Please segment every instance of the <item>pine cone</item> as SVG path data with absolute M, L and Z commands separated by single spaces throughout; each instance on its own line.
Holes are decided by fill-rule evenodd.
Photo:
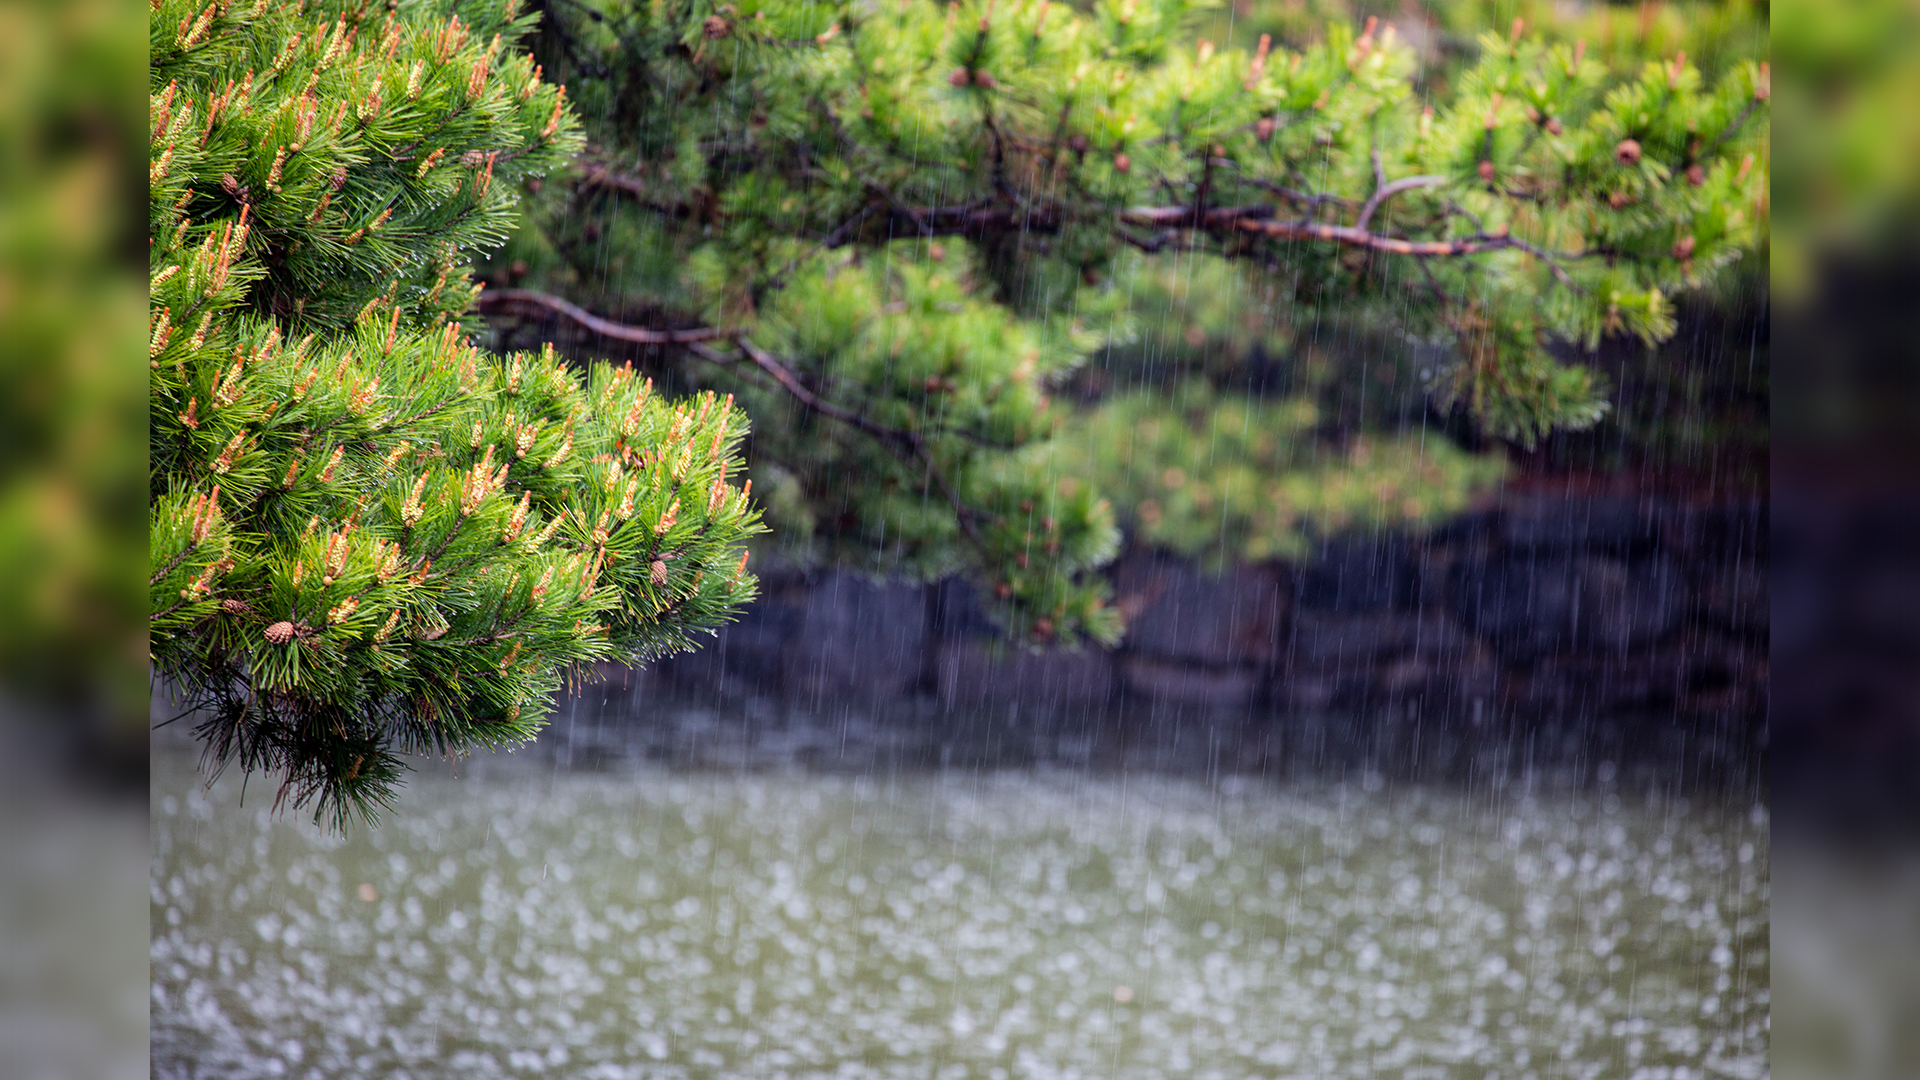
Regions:
M 707 17 L 703 25 L 703 32 L 708 40 L 718 40 L 726 37 L 730 29 L 729 25 L 725 19 L 717 15 Z
M 276 645 L 285 644 L 295 636 L 295 626 L 289 621 L 282 620 L 272 624 L 265 629 L 263 635 L 268 642 Z
M 949 79 L 950 85 L 957 87 L 963 87 L 968 85 L 971 81 L 969 74 L 965 68 L 956 68 L 949 74 Z
M 1686 177 L 1690 184 L 1695 187 L 1703 186 L 1706 178 L 1705 168 L 1696 163 L 1688 168 L 1686 172 Z
M 240 615 L 248 613 L 251 609 L 247 603 L 241 600 L 232 598 L 221 601 L 221 608 L 229 614 Z
M 1495 165 L 1489 160 L 1483 160 L 1478 165 L 1477 172 L 1480 178 L 1484 181 L 1490 183 L 1494 181 L 1496 174 Z
M 1678 260 L 1686 260 L 1691 256 L 1696 247 L 1696 237 L 1689 235 L 1682 238 L 1674 244 L 1672 251 L 1673 257 Z
M 1276 121 L 1270 117 L 1263 117 L 1255 123 L 1255 132 L 1257 140 L 1264 142 L 1270 139 L 1277 127 Z
M 1642 155 L 1641 145 L 1635 140 L 1630 138 L 1621 141 L 1616 148 L 1616 160 L 1623 165 L 1632 165 L 1638 163 Z
M 1129 172 L 1131 164 L 1130 157 L 1124 153 L 1117 153 L 1113 160 L 1113 165 L 1116 171 L 1124 174 Z

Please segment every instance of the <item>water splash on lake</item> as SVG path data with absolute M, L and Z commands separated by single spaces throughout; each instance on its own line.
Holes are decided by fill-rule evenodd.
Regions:
M 1217 1077 L 1756 1078 L 1768 1074 L 1768 820 L 1758 806 L 1621 791 L 1608 784 L 1526 795 L 1448 787 L 1183 778 L 1033 769 L 831 776 L 797 771 L 671 771 L 646 764 L 599 774 L 559 771 L 531 754 L 415 776 L 389 824 L 342 840 L 270 814 L 271 797 L 226 779 L 203 792 L 190 753 L 156 746 L 153 777 L 152 1045 L 155 1076 L 1006 1077 Z

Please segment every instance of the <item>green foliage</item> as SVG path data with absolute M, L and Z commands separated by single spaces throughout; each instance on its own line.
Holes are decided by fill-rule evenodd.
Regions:
M 1142 257 L 1202 256 L 1187 266 L 1236 265 L 1268 320 L 1223 311 L 1245 339 L 1285 347 L 1297 329 L 1344 321 L 1436 359 L 1427 386 L 1439 408 L 1458 408 L 1487 433 L 1528 447 L 1549 432 L 1595 425 L 1609 408 L 1602 380 L 1568 359 L 1615 335 L 1656 342 L 1672 334 L 1674 296 L 1707 283 L 1765 236 L 1767 77 L 1755 63 L 1720 56 L 1712 86 L 1683 58 L 1611 68 L 1599 58 L 1639 58 L 1646 45 L 1582 48 L 1537 37 L 1485 35 L 1428 108 L 1417 53 L 1389 27 L 1334 24 L 1292 48 L 1219 49 L 1191 37 L 1213 8 L 1181 0 L 1106 0 L 1082 7 L 1029 0 L 889 4 L 596 0 L 552 6 L 534 49 L 569 84 L 591 126 L 589 148 L 564 182 L 529 185 L 535 214 L 488 266 L 491 280 L 560 293 L 624 324 L 639 359 L 681 383 L 735 391 L 760 420 L 752 455 L 777 527 L 822 551 L 857 552 L 874 571 L 966 572 L 1004 597 L 1015 636 L 1108 637 L 1071 613 L 1100 611 L 1092 527 L 1062 541 L 1063 556 L 1025 584 L 1007 547 L 966 521 L 1010 524 L 1009 506 L 1039 505 L 1035 490 L 995 488 L 1022 469 L 985 467 L 997 451 L 1013 462 L 1060 459 L 1043 449 L 1072 428 L 1043 423 L 1018 394 L 981 411 L 1031 341 L 1035 397 L 1084 383 L 1084 357 L 1131 341 Z M 888 315 L 922 284 L 901 269 L 930 259 L 939 244 L 957 290 L 950 319 Z M 711 333 L 703 350 L 675 348 L 666 330 Z M 878 340 L 925 341 L 895 361 Z M 525 316 L 504 294 L 484 311 Z M 1283 530 L 1247 550 L 1284 550 Z
M 390 804 L 404 752 L 457 753 L 529 739 L 568 673 L 596 660 L 640 661 L 690 646 L 754 595 L 741 544 L 760 527 L 738 478 L 747 418 L 729 397 L 667 402 L 629 368 L 594 367 L 584 379 L 552 352 L 486 357 L 466 340 L 460 318 L 475 291 L 458 259 L 511 229 L 518 182 L 565 162 L 581 141 L 561 96 L 512 45 L 532 22 L 506 3 L 417 4 L 373 15 L 362 5 L 160 2 L 152 13 L 150 624 L 155 671 L 208 716 L 199 730 L 214 764 L 283 772 L 281 797 L 340 827 Z
M 1201 36 L 1252 48 L 1263 33 L 1296 50 L 1324 38 L 1330 24 L 1361 24 L 1371 16 L 1393 25 L 1420 57 L 1422 85 L 1444 95 L 1460 71 L 1478 59 L 1480 35 L 1490 29 L 1507 32 L 1517 17 L 1529 30 L 1553 41 L 1585 41 L 1589 55 L 1614 71 L 1632 71 L 1648 60 L 1667 59 L 1682 51 L 1712 78 L 1729 67 L 1768 52 L 1770 4 L 1765 0 L 1644 0 L 1632 4 L 1589 0 L 1236 0 L 1231 9 L 1211 12 L 1198 29 Z
M 855 266 L 840 259 L 799 275 L 787 288 L 769 295 L 756 322 L 756 340 L 803 367 L 826 385 L 859 388 L 862 428 L 834 421 L 778 392 L 750 386 L 742 392 L 750 412 L 766 419 L 753 446 L 762 470 L 798 494 L 799 507 L 858 506 L 857 514 L 796 514 L 780 522 L 788 545 L 878 572 L 903 570 L 929 578 L 981 566 L 994 568 L 995 617 L 1017 638 L 1074 645 L 1084 638 L 1111 645 L 1122 629 L 1092 571 L 1111 558 L 1119 541 L 1109 508 L 1090 490 L 1060 491 L 1058 477 L 1024 459 L 1064 419 L 1044 389 L 1076 366 L 1094 339 L 1070 319 L 1023 320 L 979 296 L 960 243 L 936 253 L 924 242 L 899 241 Z
M 1791 303 L 1805 305 L 1818 282 L 1821 261 L 1837 252 L 1878 257 L 1911 251 L 1920 215 L 1920 114 L 1912 106 L 1920 92 L 1920 10 L 1898 0 L 1852 0 L 1839 4 L 1789 0 L 1772 13 L 1779 30 L 1775 52 L 1782 76 L 1776 124 L 1788 139 L 1774 187 L 1782 211 L 1779 243 L 1772 249 L 1771 274 Z
M 1492 486 L 1506 470 L 1502 458 L 1466 454 L 1435 432 L 1429 436 L 1354 437 L 1344 446 L 1332 448 L 1316 437 L 1319 410 L 1305 397 L 1270 402 L 1220 393 L 1195 380 L 1165 393 L 1138 391 L 1110 396 L 1059 440 L 1057 453 L 1117 502 L 1142 537 L 1155 545 L 1219 564 L 1305 556 L 1314 537 L 1377 524 L 1427 525 L 1463 510 L 1474 494 Z

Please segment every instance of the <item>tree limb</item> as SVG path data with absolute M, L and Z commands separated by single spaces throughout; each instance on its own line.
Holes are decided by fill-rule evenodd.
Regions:
M 733 339 L 745 355 L 805 407 L 862 431 L 896 452 L 920 460 L 954 510 L 963 532 L 978 546 L 981 540 L 973 521 L 979 512 L 967 505 L 936 462 L 921 433 L 888 426 L 820 398 L 803 384 L 796 373 L 777 358 L 744 336 Z M 732 366 L 733 359 L 703 344 L 688 344 L 689 351 L 702 358 L 723 366 Z
M 642 345 L 683 345 L 731 338 L 736 332 L 718 328 L 706 327 L 681 330 L 652 330 L 607 320 L 556 296 L 525 289 L 485 289 L 475 301 L 475 309 L 483 314 L 527 315 L 530 310 L 542 314 L 561 315 L 605 337 Z
M 856 429 L 897 451 L 921 461 L 955 510 L 961 528 L 974 543 L 981 541 L 973 520 L 980 514 L 965 502 L 937 464 L 921 432 L 887 426 L 822 398 L 805 385 L 794 371 L 740 332 L 709 328 L 678 331 L 659 331 L 633 327 L 603 319 L 559 298 L 528 290 L 485 290 L 475 305 L 482 310 L 513 314 L 517 305 L 527 305 L 545 312 L 558 313 L 605 337 L 642 344 L 676 345 L 709 362 L 732 367 L 735 359 L 705 343 L 730 339 L 758 367 L 805 407 Z
M 1445 177 L 1436 175 L 1425 175 L 1405 178 L 1378 186 L 1373 194 L 1362 208 L 1355 222 L 1355 228 L 1364 230 L 1375 212 L 1386 200 L 1403 191 L 1445 183 Z
M 1553 260 L 1578 256 L 1548 252 L 1509 237 L 1489 235 L 1446 241 L 1414 241 L 1370 232 L 1367 227 L 1379 207 L 1397 193 L 1442 184 L 1447 178 L 1425 174 L 1380 185 L 1362 206 L 1353 226 L 1332 225 L 1311 220 L 1312 212 L 1326 203 L 1351 204 L 1352 200 L 1329 194 L 1313 194 L 1262 181 L 1242 180 L 1308 207 L 1308 217 L 1291 223 L 1274 220 L 1278 208 L 1260 204 L 1206 209 L 1196 205 L 1123 208 L 1115 214 L 1121 223 L 1154 229 L 1189 228 L 1257 234 L 1276 239 L 1314 239 L 1415 257 L 1456 257 L 1509 248 L 1525 250 L 1549 262 L 1562 283 L 1571 284 L 1568 274 Z M 909 207 L 883 185 L 870 180 L 865 184 L 887 202 L 890 220 L 921 236 L 980 236 L 1008 232 L 1057 233 L 1066 215 L 1059 205 L 1007 206 L 990 199 L 949 207 Z M 517 290 L 489 290 L 480 301 L 482 307 L 527 302 L 557 310 L 610 337 L 643 344 L 672 344 L 728 338 L 732 335 L 717 330 L 650 331 L 608 323 L 576 308 L 577 316 L 556 306 L 566 301 Z M 596 167 L 583 182 L 645 199 L 645 187 L 639 180 Z M 850 226 L 865 218 L 865 212 L 833 232 L 821 246 L 838 247 L 852 239 Z M 1146 240 L 1117 232 L 1122 241 L 1151 252 L 1167 243 L 1159 237 Z M 691 338 L 660 336 L 674 334 L 705 335 Z

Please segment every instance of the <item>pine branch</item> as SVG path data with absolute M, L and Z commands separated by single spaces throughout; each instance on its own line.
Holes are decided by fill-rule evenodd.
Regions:
M 1214 233 L 1239 231 L 1277 239 L 1309 239 L 1422 258 L 1456 258 L 1505 249 L 1521 249 L 1549 261 L 1581 258 L 1577 253 L 1550 253 L 1514 239 L 1486 234 L 1456 240 L 1420 241 L 1374 233 L 1366 228 L 1378 208 L 1397 193 L 1444 184 L 1446 177 L 1422 175 L 1391 182 L 1376 189 L 1362 205 L 1354 225 L 1343 226 L 1303 219 L 1295 222 L 1273 221 L 1279 209 L 1266 203 L 1206 209 L 1203 205 L 1129 207 L 1112 212 L 1118 223 L 1159 228 L 1200 228 Z M 1019 205 L 1008 191 L 997 197 L 952 207 L 913 207 L 902 202 L 883 186 L 869 179 L 867 186 L 885 199 L 890 210 L 889 227 L 898 225 L 923 236 L 981 237 L 1014 234 L 1057 234 L 1070 215 L 1057 203 Z M 514 303 L 528 303 L 560 311 L 565 301 L 520 289 L 489 290 L 482 297 L 483 311 L 507 312 Z M 653 331 L 605 323 L 619 329 L 604 336 L 642 344 L 677 344 L 679 340 L 659 335 L 680 333 L 709 335 L 685 340 L 714 340 L 731 336 L 722 330 Z M 1326 204 L 1352 204 L 1352 200 L 1334 194 L 1301 192 L 1281 185 L 1244 180 L 1314 209 Z M 834 230 L 810 252 L 843 246 L 853 239 L 856 227 L 870 215 L 871 205 Z M 642 180 L 598 170 L 592 174 L 594 184 L 626 193 L 644 191 Z M 1140 238 L 1117 230 L 1115 236 L 1149 254 L 1165 249 L 1171 237 Z M 575 321 L 590 327 L 599 319 L 581 310 Z M 1563 268 L 1555 275 L 1570 284 Z M 692 213 L 675 207 L 673 213 Z
M 485 289 L 475 301 L 474 310 L 482 314 L 526 315 L 530 312 L 540 315 L 560 315 L 607 338 L 641 345 L 685 345 L 733 338 L 737 332 L 708 327 L 679 330 L 653 330 L 616 322 L 599 317 L 570 302 L 549 294 L 528 289 Z
M 1401 192 L 1418 188 L 1434 186 L 1444 183 L 1447 178 L 1434 175 L 1409 177 L 1377 186 L 1373 194 L 1363 206 L 1355 221 L 1355 229 L 1365 230 L 1376 210 L 1388 199 Z
M 811 410 L 880 438 L 904 445 L 927 434 L 956 437 L 982 447 L 1001 450 L 1018 449 L 1018 444 L 997 441 L 963 429 L 939 426 L 925 432 L 890 427 L 828 401 L 806 387 L 795 371 L 745 338 L 746 332 L 703 328 L 681 331 L 657 331 L 605 319 L 552 295 L 531 290 L 505 289 L 483 291 L 475 307 L 484 314 L 524 315 L 526 310 L 560 315 L 603 337 L 641 344 L 676 345 L 709 362 L 728 367 L 735 362 L 725 354 L 703 346 L 709 342 L 723 341 L 735 344 L 783 390 Z M 516 310 L 516 305 L 525 305 L 525 310 Z M 899 313 L 883 308 L 882 313 Z
M 805 387 L 796 374 L 780 360 L 742 336 L 734 340 L 742 352 L 806 408 L 859 430 L 901 456 L 920 461 L 939 487 L 952 508 L 963 531 L 976 545 L 981 542 L 973 520 L 984 515 L 967 504 L 937 464 L 923 436 L 918 432 L 886 426 L 820 398 Z M 690 344 L 688 350 L 716 364 L 731 365 L 731 358 L 702 345 Z

